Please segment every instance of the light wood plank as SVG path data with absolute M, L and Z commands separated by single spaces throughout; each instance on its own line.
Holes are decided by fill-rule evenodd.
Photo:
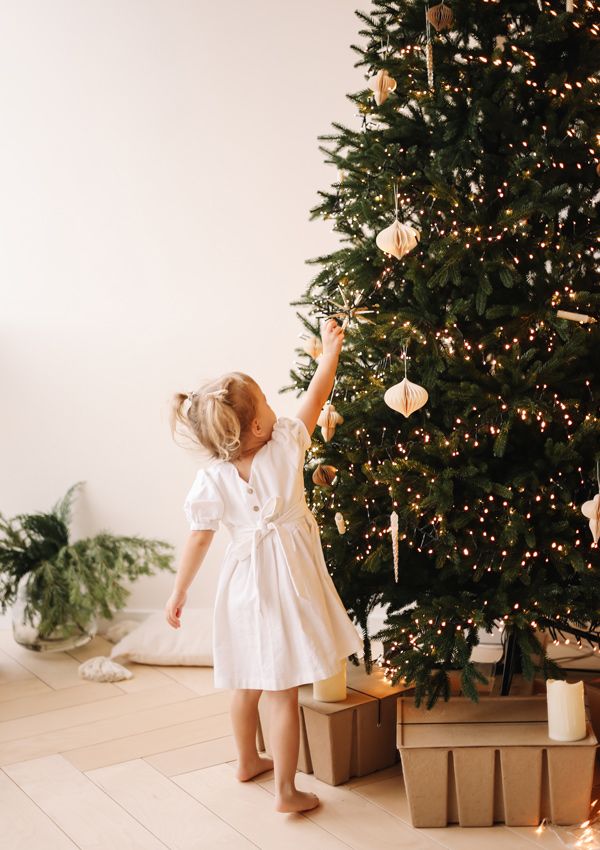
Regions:
M 287 848 L 301 847 L 305 850 L 347 850 L 348 844 L 333 836 L 327 831 L 301 814 L 283 814 L 275 811 L 272 796 L 260 785 L 252 781 L 240 783 L 236 778 L 233 764 L 222 764 L 176 777 L 172 780 L 194 797 L 233 826 L 263 850 L 279 850 L 283 845 Z M 377 845 L 372 844 L 370 850 Z
M 42 682 L 35 676 L 28 677 L 0 684 L 0 703 L 2 703 L 23 698 L 28 698 L 54 692 L 49 686 Z M 0 706 L 0 711 L 2 710 L 2 706 Z
M 170 777 L 183 773 L 238 759 L 234 738 L 231 734 L 221 737 L 196 744 L 162 752 L 152 756 L 147 756 L 145 760 L 164 775 Z
M 228 823 L 150 766 L 146 761 L 137 759 L 112 766 L 89 771 L 86 775 L 168 847 L 180 850 L 196 850 L 221 847 L 231 850 L 249 850 L 256 846 Z
M 87 682 L 74 687 L 56 690 L 36 680 L 44 691 L 13 698 L 0 704 L 0 724 L 22 718 L 29 718 L 50 712 L 57 712 L 62 709 L 79 708 L 85 713 L 90 708 L 92 703 L 98 703 L 116 696 L 122 696 L 118 690 L 113 687 L 112 683 Z M 10 737 L 17 737 L 10 732 L 10 726 L 4 731 Z M 2 740 L 2 729 L 0 725 L 0 740 Z M 44 720 L 39 721 L 44 724 Z
M 176 725 L 169 725 L 141 734 L 118 738 L 113 735 L 103 743 L 64 753 L 65 757 L 81 770 L 89 770 L 117 763 L 134 758 L 143 758 L 170 750 L 225 736 L 231 733 L 230 719 L 228 714 L 219 714 Z
M 18 681 L 22 681 L 36 678 L 30 671 L 16 661 L 8 654 L 0 649 L 0 685 L 3 685 Z
M 26 848 L 43 848 L 43 850 L 76 850 L 76 846 L 62 831 L 5 772 L 0 769 L 0 800 L 1 846 L 11 850 L 26 850 Z
M 167 705 L 180 706 L 173 712 L 193 711 L 193 706 L 185 707 L 186 702 L 194 703 L 199 709 L 205 711 L 212 709 L 211 713 L 218 713 L 226 710 L 227 706 L 220 695 L 211 695 L 204 697 L 196 697 L 191 692 L 179 685 L 172 685 L 167 688 L 162 688 L 130 695 L 120 694 L 96 701 L 89 704 L 77 704 L 51 710 L 41 714 L 34 714 L 0 722 L 0 742 L 10 741 L 46 732 L 67 729 L 99 720 L 124 716 Z M 91 692 L 102 693 L 103 683 L 94 683 Z M 202 702 L 205 708 L 200 709 Z
M 181 702 L 168 702 L 163 698 L 162 703 L 150 709 L 136 711 L 132 704 L 120 706 L 120 711 L 95 721 L 83 722 L 80 717 L 78 725 L 71 726 L 58 723 L 51 724 L 52 714 L 40 716 L 47 719 L 52 728 L 39 734 L 6 740 L 0 744 L 0 765 L 56 753 L 87 748 L 105 742 L 114 750 L 116 742 L 145 731 L 151 731 L 181 727 L 191 718 L 201 723 L 203 718 L 214 717 L 225 718 L 219 725 L 221 736 L 230 732 L 229 715 L 225 713 L 221 695 L 214 695 Z M 135 700 L 137 695 L 119 697 L 120 700 Z M 176 746 L 192 742 L 178 739 Z M 154 749 L 148 752 L 157 752 L 170 747 L 163 747 L 158 750 Z M 89 767 L 97 767 L 102 765 L 95 763 Z M 136 756 L 147 754 L 136 752 Z M 111 757 L 110 764 L 115 760 Z M 11 721 L 15 724 L 21 721 Z
M 400 847 L 404 850 L 438 850 L 443 841 L 440 836 L 427 834 L 425 830 L 415 829 L 386 809 L 374 803 L 357 791 L 348 790 L 345 785 L 330 786 L 318 780 L 313 776 L 298 773 L 296 777 L 296 786 L 302 790 L 312 791 L 318 795 L 323 803 L 312 812 L 306 812 L 305 816 L 324 826 L 330 832 L 351 845 L 356 850 L 371 850 L 376 847 L 380 850 L 396 850 Z M 275 791 L 273 778 L 261 784 L 264 788 L 274 795 Z M 365 786 L 370 789 L 375 787 L 376 783 Z M 391 781 L 397 782 L 398 777 L 394 777 Z
M 163 666 L 153 668 L 164 672 L 162 673 L 200 695 L 210 693 L 221 692 L 226 689 L 215 688 L 213 683 L 214 681 L 214 674 L 213 667 L 172 666 L 171 667 Z
M 98 850 L 112 847 L 130 850 L 164 850 L 165 845 L 131 815 L 60 755 L 54 755 L 10 765 L 4 770 L 23 790 L 72 840 L 80 850 Z

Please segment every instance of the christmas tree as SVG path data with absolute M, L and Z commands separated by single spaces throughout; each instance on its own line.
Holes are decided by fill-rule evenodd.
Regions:
M 479 633 L 499 624 L 520 653 L 524 676 L 565 677 L 540 646 L 539 632 L 586 638 L 596 651 L 600 618 L 598 461 L 600 457 L 599 253 L 600 141 L 598 119 L 600 68 L 600 5 L 582 0 L 455 0 L 430 7 L 424 0 L 375 2 L 368 13 L 357 11 L 366 43 L 353 47 L 365 69 L 365 89 L 349 95 L 363 121 L 358 130 L 334 123 L 321 148 L 339 176 L 309 213 L 331 221 L 343 244 L 335 252 L 306 261 L 320 268 L 296 306 L 309 306 L 308 316 L 298 312 L 306 337 L 285 391 L 305 391 L 314 370 L 321 317 L 337 315 L 347 328 L 335 385 L 321 421 L 331 429 L 317 432 L 306 466 L 307 498 L 319 521 L 327 564 L 348 611 L 364 631 L 367 670 L 372 663 L 366 617 L 377 603 L 388 606 L 385 661 L 391 681 L 414 683 L 416 703 L 449 697 L 448 670 L 460 669 L 462 692 L 476 700 L 479 672 L 469 658 Z

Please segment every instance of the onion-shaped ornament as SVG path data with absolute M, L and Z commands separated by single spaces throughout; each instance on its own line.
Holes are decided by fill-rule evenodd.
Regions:
M 319 416 L 317 423 L 321 428 L 323 439 L 327 442 L 331 440 L 335 433 L 336 427 L 339 424 L 343 423 L 344 419 L 336 410 L 334 405 L 330 403 L 325 405 Z
M 334 517 L 337 529 L 340 535 L 344 534 L 346 530 L 345 520 L 341 512 L 336 512 L 335 517 Z
M 373 94 L 375 101 L 378 106 L 384 103 L 388 97 L 390 93 L 396 89 L 397 83 L 395 79 L 391 77 L 385 69 L 380 69 L 369 81 L 369 87 L 373 90 Z
M 320 486 L 333 487 L 337 480 L 337 468 L 331 465 L 319 464 L 313 473 L 312 478 L 314 483 Z
M 303 342 L 302 347 L 305 353 L 315 360 L 319 358 L 322 353 L 323 349 L 321 340 L 315 336 L 311 336 Z
M 407 418 L 414 412 L 423 406 L 428 401 L 428 393 L 424 388 L 411 382 L 405 376 L 400 383 L 394 385 L 387 390 L 384 395 L 384 400 L 388 406 L 401 413 Z
M 600 536 L 600 492 L 595 495 L 593 499 L 588 501 L 583 504 L 581 509 L 584 516 L 589 519 L 589 526 L 593 537 L 594 543 L 598 543 Z
M 426 17 L 429 22 L 438 32 L 451 27 L 453 23 L 453 15 L 449 6 L 447 6 L 445 2 L 440 3 L 440 4 L 430 7 L 426 14 Z
M 409 225 L 402 223 L 396 219 L 390 226 L 379 232 L 376 238 L 376 244 L 381 250 L 394 256 L 400 259 L 412 250 L 417 244 L 421 235 L 416 229 Z

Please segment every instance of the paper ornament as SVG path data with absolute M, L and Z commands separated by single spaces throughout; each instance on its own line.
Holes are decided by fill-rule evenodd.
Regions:
M 327 442 L 331 440 L 335 433 L 337 425 L 343 423 L 344 419 L 336 410 L 334 405 L 330 403 L 325 405 L 319 416 L 317 423 L 321 428 L 323 439 Z
M 400 222 L 396 219 L 391 225 L 378 233 L 376 239 L 376 244 L 381 250 L 394 256 L 400 259 L 412 250 L 418 243 L 420 236 L 419 232 L 411 226 Z
M 336 467 L 329 465 L 319 464 L 313 473 L 312 478 L 313 482 L 318 485 L 331 487 L 336 483 L 338 471 Z
M 595 495 L 593 499 L 588 501 L 583 504 L 581 509 L 584 516 L 589 519 L 589 526 L 593 537 L 594 543 L 598 543 L 600 536 L 600 492 Z
M 373 94 L 375 101 L 378 106 L 384 103 L 388 97 L 390 93 L 396 89 L 397 83 L 395 79 L 391 77 L 385 69 L 380 69 L 369 81 L 369 87 L 373 90 Z
M 438 32 L 451 27 L 453 22 L 453 15 L 451 9 L 443 1 L 442 3 L 431 7 L 426 13 L 426 19 Z
M 336 512 L 335 517 L 334 517 L 338 532 L 342 535 L 345 533 L 346 529 L 345 521 L 341 512 Z
M 389 388 L 384 395 L 384 400 L 389 407 L 401 413 L 407 418 L 414 412 L 423 406 L 428 401 L 428 393 L 424 388 L 411 382 L 405 376 L 402 381 Z
M 311 336 L 303 342 L 302 347 L 305 352 L 312 358 L 316 360 L 319 358 L 322 353 L 323 349 L 321 340 L 315 336 Z
M 390 520 L 390 530 L 392 541 L 394 568 L 395 581 L 398 582 L 398 515 L 395 510 L 391 513 Z

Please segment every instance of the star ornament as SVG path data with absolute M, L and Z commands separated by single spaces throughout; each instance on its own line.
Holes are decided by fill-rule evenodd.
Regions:
M 338 287 L 343 301 L 342 305 L 331 298 L 325 298 L 326 301 L 333 306 L 338 308 L 337 312 L 329 314 L 316 314 L 329 318 L 340 318 L 342 321 L 342 329 L 345 330 L 350 321 L 355 321 L 359 323 L 367 323 L 376 324 L 373 320 L 366 318 L 365 314 L 376 312 L 364 306 L 360 306 L 365 293 L 361 291 L 356 294 L 352 302 L 348 301 L 342 289 Z
M 600 492 L 595 495 L 593 499 L 588 501 L 583 504 L 581 509 L 584 516 L 589 519 L 589 526 L 593 537 L 594 543 L 598 543 L 600 536 Z

